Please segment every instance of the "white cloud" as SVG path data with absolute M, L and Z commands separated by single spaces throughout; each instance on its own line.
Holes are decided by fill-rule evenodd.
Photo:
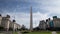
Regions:
M 45 14 L 39 13 L 43 11 L 38 11 L 35 13 L 33 13 L 33 25 L 34 27 L 38 26 L 40 20 L 44 20 L 50 17 L 51 18 L 53 16 L 49 16 L 47 15 L 56 14 L 60 14 L 60 0 L 27 0 L 24 2 L 29 2 L 27 1 L 32 2 L 34 2 L 38 4 L 37 6 L 32 6 L 37 9 L 38 7 L 38 9 L 47 10 L 49 12 L 47 13 L 43 13 Z M 22 25 L 23 24 L 27 27 L 29 28 L 30 19 L 30 15 L 31 14 L 27 13 L 21 12 L 23 13 L 15 13 L 17 14 L 11 13 L 7 13 L 12 16 L 11 17 L 12 20 L 14 15 L 15 15 L 15 20 L 16 18 L 17 23 Z M 19 9 L 19 6 L 17 6 L 17 9 Z M 16 9 L 15 10 L 16 12 Z
M 47 10 L 49 14 L 53 13 L 54 14 L 60 14 L 60 0 L 35 0 L 35 2 L 39 5 L 36 7 L 35 8 L 39 7 L 38 8 L 43 10 Z M 41 10 L 41 12 L 42 12 L 42 11 Z

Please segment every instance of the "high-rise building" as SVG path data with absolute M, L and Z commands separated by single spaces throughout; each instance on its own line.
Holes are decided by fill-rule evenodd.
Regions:
M 53 16 L 54 18 L 53 17 L 54 28 L 60 28 L 60 18 L 57 18 L 57 16 Z
M 40 20 L 39 27 L 40 29 L 45 30 L 46 30 L 46 25 L 44 20 L 42 20 L 41 22 Z
M 30 31 L 34 30 L 33 29 L 33 25 L 32 14 L 32 7 L 30 7 Z

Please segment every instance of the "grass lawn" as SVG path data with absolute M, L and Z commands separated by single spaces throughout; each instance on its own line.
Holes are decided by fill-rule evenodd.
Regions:
M 16 32 L 12 33 L 15 34 L 19 34 Z
M 53 33 L 49 32 L 44 31 L 46 32 L 43 31 L 41 32 L 36 32 L 24 33 L 27 34 L 51 34 Z M 57 32 L 57 34 L 60 34 L 60 32 Z
M 60 34 L 60 32 L 56 32 L 59 34 Z

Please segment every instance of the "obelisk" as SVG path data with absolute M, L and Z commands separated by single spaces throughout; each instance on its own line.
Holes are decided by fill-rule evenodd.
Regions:
M 32 5 L 30 8 L 30 31 L 33 31 L 33 25 L 32 14 Z

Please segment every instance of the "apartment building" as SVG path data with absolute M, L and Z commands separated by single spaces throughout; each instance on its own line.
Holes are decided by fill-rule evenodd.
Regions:
M 41 22 L 40 20 L 39 27 L 39 28 L 45 30 L 46 29 L 46 25 L 44 20 L 42 20 Z
M 10 27 L 11 28 L 14 30 L 16 30 L 18 28 L 19 30 L 20 26 L 20 25 L 16 23 L 16 21 L 15 20 L 11 21 L 10 18 L 10 16 L 8 14 L 6 17 L 2 17 L 0 14 L 0 25 L 2 28 L 3 26 L 5 30 L 8 31 Z
M 53 16 L 53 18 L 54 28 L 57 28 L 55 27 L 60 28 L 60 18 L 57 18 L 57 16 Z

